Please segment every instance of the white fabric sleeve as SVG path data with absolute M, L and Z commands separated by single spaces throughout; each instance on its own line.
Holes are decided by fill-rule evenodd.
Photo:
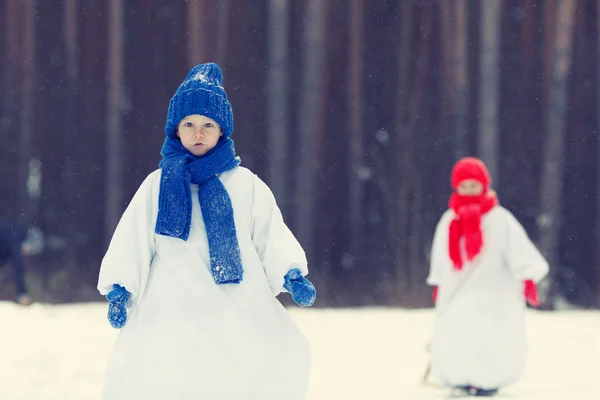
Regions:
M 300 244 L 285 223 L 271 191 L 267 185 L 257 176 L 253 174 L 253 197 L 252 238 L 253 244 L 261 261 L 273 293 L 277 295 L 283 291 L 284 277 L 289 270 L 296 268 L 300 269 L 303 275 L 307 275 L 308 271 L 306 255 Z
M 131 300 L 134 304 L 142 295 L 148 280 L 151 263 L 155 253 L 154 229 L 156 222 L 158 210 L 158 194 L 160 179 L 160 171 L 156 171 L 147 177 L 136 192 L 117 226 L 107 251 L 102 261 L 97 288 L 101 294 L 105 295 L 112 290 L 113 284 L 118 284 L 124 287 L 132 294 Z
M 547 262 L 528 236 L 524 228 L 510 212 L 506 209 L 506 243 L 504 251 L 505 257 L 509 267 L 517 280 L 532 280 L 539 283 L 548 273 L 549 267 Z
M 452 211 L 448 210 L 442 216 L 436 227 L 431 250 L 430 271 L 427 281 L 427 285 L 436 286 L 440 284 L 444 272 L 450 271 L 452 267 L 450 257 L 449 259 L 448 244 L 449 226 L 453 216 Z

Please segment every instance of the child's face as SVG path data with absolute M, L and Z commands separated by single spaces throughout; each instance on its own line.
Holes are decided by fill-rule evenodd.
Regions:
M 473 179 L 468 179 L 461 182 L 456 189 L 456 191 L 459 195 L 466 196 L 477 196 L 483 193 L 484 188 L 482 184 L 478 181 Z
M 221 128 L 214 120 L 202 115 L 194 114 L 186 117 L 181 120 L 178 126 L 177 135 L 186 149 L 196 156 L 200 156 L 204 155 L 214 148 L 222 134 Z

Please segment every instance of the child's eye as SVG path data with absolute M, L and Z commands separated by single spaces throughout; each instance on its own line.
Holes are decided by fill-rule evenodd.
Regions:
M 204 127 L 208 128 L 213 127 L 213 124 L 209 122 L 208 122 L 204 124 Z
M 185 122 L 184 125 L 186 127 L 191 127 L 194 125 L 190 122 Z

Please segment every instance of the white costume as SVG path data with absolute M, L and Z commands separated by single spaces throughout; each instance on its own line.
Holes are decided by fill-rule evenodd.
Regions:
M 128 318 L 118 337 L 108 365 L 103 391 L 103 400 L 133 399 L 156 400 L 219 399 L 300 400 L 305 398 L 310 368 L 310 350 L 307 342 L 287 312 L 275 297 L 283 290 L 284 277 L 291 268 L 299 268 L 304 275 L 308 273 L 305 255 L 301 247 L 285 224 L 271 191 L 258 177 L 245 168 L 237 167 L 218 176 L 231 197 L 244 274 L 241 284 L 215 285 L 210 268 L 208 242 L 198 198 L 198 185 L 192 185 L 192 216 L 190 233 L 188 241 L 154 234 L 158 211 L 158 200 L 161 171 L 157 170 L 148 176 L 136 193 L 118 225 L 101 267 L 98 288 L 102 294 L 108 293 L 114 284 L 122 284 L 132 295 Z
M 524 371 L 526 351 L 524 280 L 540 281 L 549 272 L 547 263 L 528 237 L 523 228 L 509 211 L 499 205 L 482 216 L 483 249 L 473 262 L 465 262 L 462 271 L 455 271 L 448 253 L 449 224 L 455 217 L 454 211 L 448 210 L 442 217 L 436 229 L 432 250 L 431 269 L 427 284 L 439 286 L 436 308 L 437 313 L 431 349 L 432 377 L 445 386 L 473 386 L 485 389 L 495 389 L 511 383 L 518 379 Z M 463 260 L 467 259 L 463 251 Z

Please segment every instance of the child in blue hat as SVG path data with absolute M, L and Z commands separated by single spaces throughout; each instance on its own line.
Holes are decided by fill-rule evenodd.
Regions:
M 310 365 L 310 350 L 307 342 L 287 312 L 275 297 L 282 291 L 288 291 L 300 306 L 312 306 L 316 295 L 314 287 L 305 277 L 308 272 L 304 251 L 285 223 L 268 186 L 249 170 L 241 166 L 230 137 L 234 127 L 232 109 L 222 84 L 222 72 L 215 63 L 194 66 L 169 103 L 160 167 L 145 179 L 122 216 L 101 266 L 98 289 L 110 301 L 108 317 L 112 326 L 121 329 L 109 361 L 103 388 L 103 399 L 237 399 L 305 399 Z

